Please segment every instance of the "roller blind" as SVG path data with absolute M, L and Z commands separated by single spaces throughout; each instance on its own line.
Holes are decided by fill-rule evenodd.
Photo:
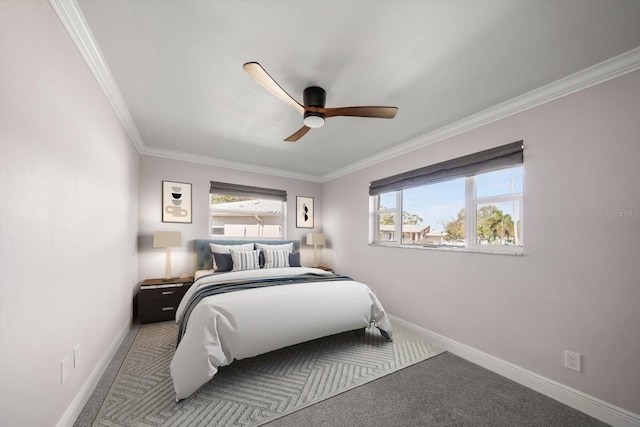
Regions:
M 523 141 L 516 142 L 493 148 L 458 158 L 435 164 L 371 182 L 369 190 L 369 194 L 373 196 L 392 191 L 397 191 L 409 188 L 475 175 L 479 173 L 488 172 L 523 163 Z
M 219 182 L 210 181 L 210 194 L 221 194 L 235 196 L 249 197 L 261 199 L 276 200 L 284 202 L 287 200 L 287 194 L 285 190 L 281 190 L 250 186 Z

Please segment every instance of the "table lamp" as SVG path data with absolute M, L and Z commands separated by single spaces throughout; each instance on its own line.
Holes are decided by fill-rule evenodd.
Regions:
M 165 273 L 165 279 L 172 279 L 171 272 L 171 247 L 178 247 L 182 246 L 181 232 L 177 231 L 155 231 L 154 236 L 153 247 L 156 248 L 162 247 L 166 248 Z
M 317 246 L 323 246 L 325 243 L 325 238 L 323 233 L 308 233 L 306 236 L 306 245 L 314 245 L 314 266 L 315 268 L 319 267 L 317 260 Z

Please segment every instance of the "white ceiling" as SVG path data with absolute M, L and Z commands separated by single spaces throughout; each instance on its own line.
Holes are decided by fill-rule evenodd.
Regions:
M 321 181 L 366 163 L 433 141 L 426 137 L 497 105 L 506 102 L 640 46 L 640 0 L 568 1 L 347 1 L 270 1 L 138 0 L 132 1 L 50 0 L 61 17 L 75 32 L 74 40 L 84 41 L 82 49 L 95 73 L 102 73 L 102 85 L 137 147 L 144 153 Z M 282 141 L 302 126 L 301 114 L 262 88 L 242 70 L 243 63 L 257 60 L 287 92 L 302 103 L 302 92 L 308 85 L 319 85 L 327 91 L 327 106 L 384 105 L 400 107 L 395 120 L 345 117 L 329 118 L 323 128 L 313 129 L 295 144 Z M 632 67 L 638 68 L 638 51 L 634 51 Z

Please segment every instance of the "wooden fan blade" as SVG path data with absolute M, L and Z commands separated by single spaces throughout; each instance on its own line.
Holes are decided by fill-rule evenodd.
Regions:
M 310 129 L 309 127 L 305 126 L 303 126 L 303 127 L 283 141 L 294 142 L 298 140 L 307 133 Z
M 323 113 L 325 117 L 346 116 L 378 118 L 393 119 L 398 111 L 398 107 L 372 106 L 361 106 L 359 107 L 348 107 L 326 108 L 317 108 L 318 112 Z
M 302 114 L 305 112 L 304 107 L 294 99 L 281 87 L 274 80 L 264 69 L 258 62 L 248 62 L 243 65 L 243 69 L 257 82 L 266 89 L 280 99 L 292 106 Z

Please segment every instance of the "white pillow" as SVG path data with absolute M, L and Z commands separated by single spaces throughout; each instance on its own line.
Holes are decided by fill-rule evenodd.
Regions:
M 234 245 L 229 245 L 209 243 L 210 248 L 212 252 L 219 253 L 230 253 L 229 249 L 241 250 L 242 251 L 253 250 L 254 248 L 253 243 L 242 244 Z
M 292 253 L 293 252 L 294 252 L 293 246 L 293 242 L 285 244 L 269 244 L 255 243 L 256 249 L 281 250 L 287 250 Z
M 253 243 L 242 244 L 234 245 L 227 245 L 221 244 L 209 243 L 210 248 L 212 253 L 221 253 L 226 254 L 230 253 L 229 250 L 231 248 L 238 250 L 253 250 L 254 248 Z M 213 257 L 212 264 L 213 269 L 218 269 L 215 261 L 215 257 Z
M 289 257 L 290 251 L 286 250 L 275 250 L 263 249 L 265 259 L 264 268 L 286 268 L 290 267 L 289 262 Z
M 233 263 L 233 267 L 232 271 L 251 270 L 260 268 L 259 262 L 259 258 L 260 250 L 238 251 L 240 250 L 230 249 L 229 251 L 231 255 Z

